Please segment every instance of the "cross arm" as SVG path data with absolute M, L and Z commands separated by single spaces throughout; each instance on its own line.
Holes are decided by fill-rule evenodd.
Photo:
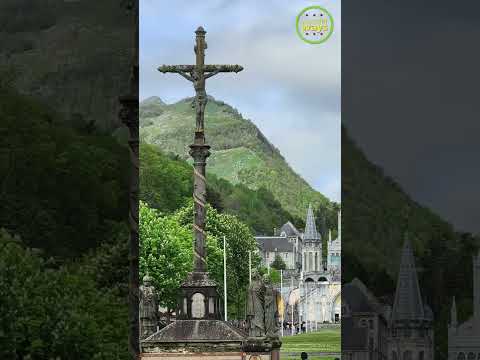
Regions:
M 243 70 L 243 67 L 239 65 L 207 65 L 203 66 L 204 73 L 211 73 L 215 72 L 217 73 L 224 72 L 233 72 L 237 73 Z M 195 71 L 196 65 L 161 65 L 157 70 L 163 73 L 189 73 Z
M 238 65 L 206 65 L 204 71 L 206 73 L 204 77 L 207 79 L 221 72 L 233 72 L 237 73 L 243 70 L 243 67 Z

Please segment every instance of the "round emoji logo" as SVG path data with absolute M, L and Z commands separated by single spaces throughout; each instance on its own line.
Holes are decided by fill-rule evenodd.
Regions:
M 331 15 L 327 10 L 319 6 L 309 6 L 311 7 L 304 8 L 298 15 L 296 19 L 296 31 L 299 37 L 304 41 L 310 44 L 319 44 L 325 42 L 332 35 L 334 27 L 333 17 Z

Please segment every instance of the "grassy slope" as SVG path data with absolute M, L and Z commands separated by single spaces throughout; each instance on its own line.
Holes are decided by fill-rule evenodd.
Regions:
M 311 333 L 283 337 L 281 351 L 284 352 L 298 352 L 299 354 L 303 351 L 308 352 L 340 352 L 341 334 L 340 328 L 338 329 L 324 329 L 320 331 Z
M 282 204 L 283 208 L 295 216 L 304 217 L 305 210 L 310 202 L 316 207 L 321 207 L 331 209 L 331 204 L 327 198 L 313 189 L 289 166 L 276 148 L 269 142 L 252 122 L 243 118 L 236 110 L 222 102 L 211 99 L 207 104 L 205 120 L 207 141 L 212 147 L 212 155 L 209 161 L 208 171 L 235 184 L 241 183 L 252 189 L 264 187 L 272 192 L 277 200 Z M 191 142 L 195 124 L 194 115 L 191 105 L 191 99 L 186 99 L 174 104 L 168 105 L 142 103 L 140 108 L 141 118 L 141 127 L 140 135 L 143 142 L 161 145 L 162 149 L 178 154 L 188 160 L 188 146 Z

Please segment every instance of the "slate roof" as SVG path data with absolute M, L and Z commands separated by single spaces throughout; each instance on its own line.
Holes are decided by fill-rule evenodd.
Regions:
M 392 314 L 392 321 L 413 320 L 420 320 L 425 318 L 424 308 L 421 296 L 417 275 L 412 247 L 410 242 L 407 237 L 404 244 L 401 257 L 401 262 L 398 277 L 395 297 Z
M 245 334 L 243 334 L 232 326 L 225 322 L 220 320 L 178 320 L 171 323 L 162 329 L 142 341 L 144 343 L 161 343 L 184 342 L 241 342 L 245 340 Z
M 283 225 L 280 229 L 280 234 L 283 232 L 285 232 L 286 236 L 291 237 L 298 236 L 298 237 L 302 235 L 290 221 L 289 221 Z
M 274 252 L 276 248 L 278 252 L 293 252 L 293 244 L 289 243 L 287 237 L 283 237 L 279 236 L 271 237 L 258 236 L 256 239 L 259 246 L 262 251 Z
M 342 286 L 342 301 L 349 305 L 349 310 L 353 313 L 374 312 L 378 310 L 377 306 L 371 300 L 367 293 L 365 292 L 366 288 L 362 282 L 358 279 L 354 279 L 351 283 L 346 284 Z M 342 322 L 342 328 L 343 326 L 343 320 Z
M 303 237 L 304 240 L 321 240 L 321 237 L 317 230 L 314 217 L 313 210 L 311 205 L 310 204 L 307 213 L 305 231 Z

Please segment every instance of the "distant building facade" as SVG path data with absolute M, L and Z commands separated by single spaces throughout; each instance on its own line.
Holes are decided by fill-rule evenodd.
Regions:
M 448 330 L 448 356 L 449 360 L 480 360 L 480 253 L 473 257 L 473 314 L 468 320 L 461 324 L 458 324 L 457 317 L 457 312 L 455 298 L 453 298 L 451 310 L 451 315 L 450 324 Z
M 433 360 L 434 350 L 433 312 L 422 299 L 417 276 L 413 252 L 410 242 L 406 240 L 403 248 L 393 307 L 388 304 L 382 304 L 366 287 L 360 280 L 356 279 L 343 286 L 342 330 L 346 336 L 342 337 L 342 353 L 346 360 Z
M 337 238 L 333 240 L 329 231 L 329 238 L 326 242 L 327 248 L 325 259 L 323 255 L 323 243 L 322 238 L 316 227 L 313 210 L 310 205 L 307 211 L 305 231 L 301 232 L 290 222 L 285 223 L 277 232 L 275 229 L 273 236 L 256 236 L 257 242 L 264 266 L 270 267 L 276 256 L 280 256 L 285 263 L 286 269 L 283 273 L 283 285 L 282 294 L 287 304 L 285 317 L 294 322 L 304 323 L 305 331 L 316 329 L 320 324 L 340 322 L 341 316 L 341 250 L 340 225 Z

